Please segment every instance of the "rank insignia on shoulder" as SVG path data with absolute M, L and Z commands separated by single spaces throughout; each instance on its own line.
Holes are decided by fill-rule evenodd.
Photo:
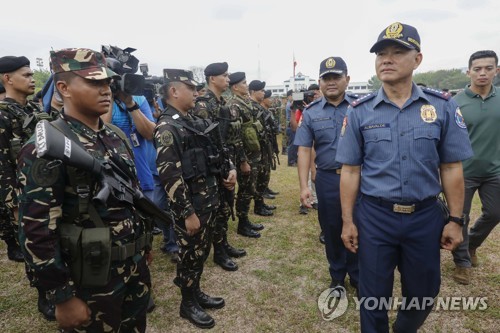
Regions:
M 377 92 L 372 92 L 372 93 L 365 95 L 360 98 L 359 98 L 351 103 L 351 106 L 354 107 L 355 107 L 369 100 L 374 98 L 377 94 Z
M 431 95 L 439 97 L 445 100 L 449 100 L 451 98 L 451 94 L 447 92 L 440 90 L 435 89 L 426 87 L 420 87 L 424 93 L 431 94 Z

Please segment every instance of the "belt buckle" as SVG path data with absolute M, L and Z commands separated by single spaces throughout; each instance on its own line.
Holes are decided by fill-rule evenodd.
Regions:
M 341 174 L 341 169 L 336 169 L 336 174 L 339 175 Z
M 393 212 L 405 214 L 410 214 L 414 212 L 415 210 L 415 205 L 407 205 L 393 204 Z

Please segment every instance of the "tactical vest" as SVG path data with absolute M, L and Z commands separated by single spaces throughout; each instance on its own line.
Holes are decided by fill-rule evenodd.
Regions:
M 61 250 L 72 260 L 68 263 L 73 281 L 80 287 L 98 287 L 106 285 L 109 281 L 112 262 L 116 261 L 120 262 L 137 254 L 144 249 L 150 249 L 152 242 L 151 225 L 152 221 L 149 221 L 136 210 L 135 222 L 141 220 L 144 225 L 140 227 L 135 239 L 125 244 L 117 245 L 111 245 L 111 229 L 103 221 L 92 201 L 97 180 L 90 173 L 74 167 L 64 166 L 68 177 L 70 187 L 77 196 L 77 203 L 73 208 L 63 212 L 63 222 L 59 227 Z M 75 143 L 84 148 L 76 135 L 61 117 L 50 123 Z M 126 136 L 117 126 L 110 124 L 104 124 L 109 130 L 116 133 L 125 144 L 129 153 L 133 158 L 133 152 Z M 84 221 L 91 221 L 94 226 L 93 228 L 85 228 L 81 226 Z
M 1 101 L 0 104 L 0 110 L 4 110 L 11 124 L 13 137 L 10 142 L 10 155 L 11 163 L 16 164 L 17 155 L 23 146 L 33 134 L 36 126 L 37 122 L 44 119 L 48 120 L 52 120 L 51 116 L 47 113 L 40 111 L 38 107 L 30 101 L 24 108 L 17 104 Z
M 214 136 L 217 135 L 218 123 L 213 123 L 211 120 L 193 116 L 193 119 L 174 119 L 167 113 L 167 123 L 173 126 L 177 129 L 184 128 L 189 135 L 181 136 L 178 131 L 171 131 L 175 138 L 175 142 L 181 157 L 182 172 L 184 181 L 188 184 L 192 205 L 198 214 L 209 212 L 217 208 L 219 204 L 218 187 L 218 178 L 220 178 L 222 158 L 214 141 Z

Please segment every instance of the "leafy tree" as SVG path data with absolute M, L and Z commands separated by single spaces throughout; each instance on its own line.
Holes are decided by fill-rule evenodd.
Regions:
M 368 81 L 368 88 L 373 91 L 378 90 L 381 86 L 381 82 L 376 75 L 373 75 Z
M 445 70 L 441 70 L 419 73 L 415 74 L 413 78 L 414 82 L 418 83 L 422 83 L 429 87 L 440 89 L 461 89 L 465 87 L 470 81 L 467 75 L 459 69 L 449 69 Z M 368 85 L 369 89 L 374 90 L 378 89 L 381 85 L 381 83 L 377 76 L 372 76 L 368 81 Z M 500 80 L 497 75 L 497 81 L 500 85 Z
M 36 85 L 35 92 L 36 93 L 43 88 L 44 84 L 46 83 L 50 76 L 50 71 L 43 69 L 35 69 L 34 71 L 35 87 Z

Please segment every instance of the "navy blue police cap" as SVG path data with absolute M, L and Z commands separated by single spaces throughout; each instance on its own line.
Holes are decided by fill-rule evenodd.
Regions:
M 264 89 L 265 87 L 265 81 L 254 80 L 250 82 L 248 87 L 250 91 L 259 91 Z
M 412 26 L 398 22 L 395 22 L 387 27 L 380 33 L 376 43 L 371 47 L 370 52 L 372 53 L 376 53 L 389 44 L 396 43 L 409 49 L 416 49 L 419 53 L 421 49 L 420 42 L 420 37 L 416 28 Z
M 336 74 L 340 75 L 345 74 L 347 75 L 347 66 L 344 60 L 340 57 L 330 57 L 323 60 L 320 65 L 319 76 L 320 78 L 327 74 Z
M 9 73 L 14 71 L 22 67 L 26 66 L 30 67 L 30 63 L 29 59 L 24 56 L 17 57 L 15 56 L 5 56 L 0 58 L 0 73 Z
M 229 75 L 229 77 L 230 83 L 229 81 L 230 86 L 231 86 L 238 83 L 242 82 L 246 77 L 244 72 L 236 72 Z
M 270 98 L 272 95 L 272 91 L 270 90 L 265 90 L 264 98 Z
M 221 75 L 227 72 L 228 68 L 228 63 L 226 62 L 222 62 L 220 63 L 214 63 L 210 64 L 205 68 L 204 73 L 206 77 L 212 76 L 216 76 Z

